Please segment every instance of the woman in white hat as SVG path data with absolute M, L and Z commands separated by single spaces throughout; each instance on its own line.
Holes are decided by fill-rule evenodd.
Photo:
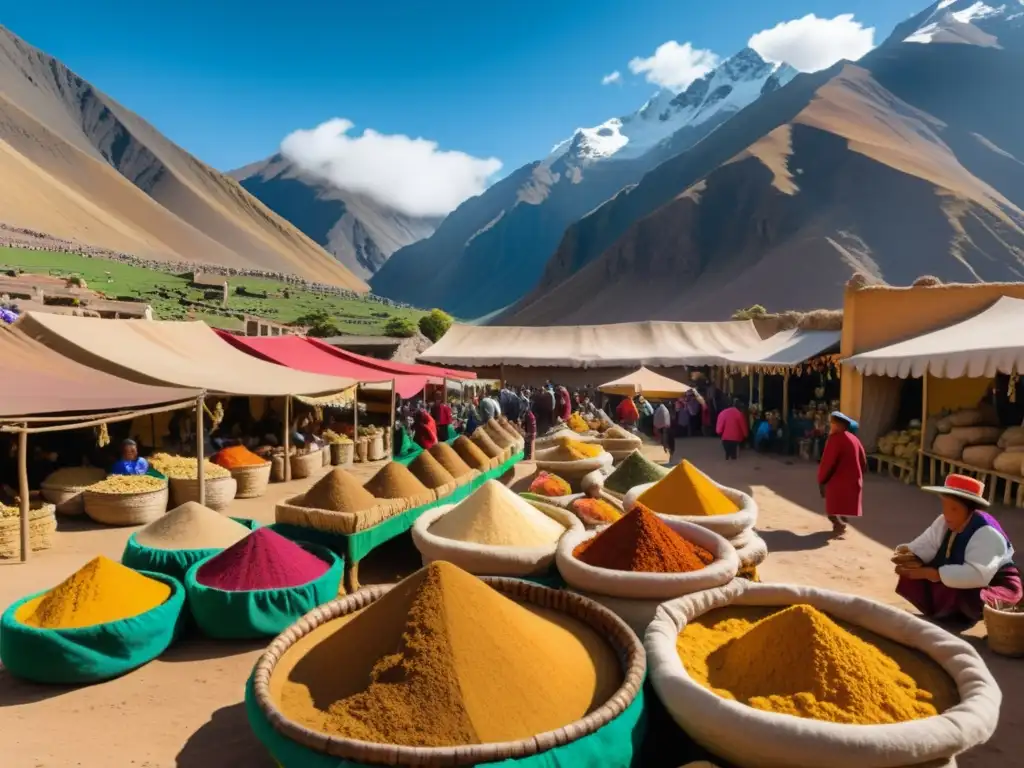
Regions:
M 896 591 L 927 616 L 937 618 L 961 617 L 975 622 L 981 619 L 983 604 L 998 601 L 1005 604 L 1017 604 L 1024 596 L 1020 573 L 1013 561 L 1013 547 L 1008 537 L 996 519 L 983 510 L 990 505 L 984 496 L 985 484 L 968 476 L 953 474 L 947 476 L 943 486 L 929 486 L 922 490 L 941 495 L 942 513 L 929 528 L 913 541 L 897 548 L 893 558 L 899 580 Z

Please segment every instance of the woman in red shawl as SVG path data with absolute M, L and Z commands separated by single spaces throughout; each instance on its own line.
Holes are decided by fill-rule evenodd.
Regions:
M 846 517 L 861 517 L 862 511 L 863 475 L 866 468 L 866 454 L 862 444 L 850 429 L 856 425 L 852 419 L 838 411 L 831 413 L 830 431 L 818 469 L 817 478 L 820 490 L 826 502 L 826 512 L 833 525 L 833 535 L 840 538 L 847 530 Z
M 568 390 L 563 386 L 559 386 L 556 391 L 557 395 L 556 414 L 559 419 L 564 422 L 568 421 L 572 412 L 572 402 Z
M 414 419 L 414 438 L 416 443 L 426 451 L 438 443 L 437 427 L 435 422 L 430 413 L 422 408 L 416 412 Z
M 431 411 L 431 415 L 437 426 L 438 435 L 441 439 L 446 441 L 455 437 L 453 426 L 453 416 L 451 407 L 444 400 L 443 393 L 439 392 L 435 394 L 435 401 Z

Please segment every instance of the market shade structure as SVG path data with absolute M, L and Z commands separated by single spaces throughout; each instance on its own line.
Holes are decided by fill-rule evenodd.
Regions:
M 779 332 L 748 347 L 722 355 L 726 364 L 754 368 L 793 368 L 834 348 L 838 349 L 841 337 L 841 331 L 790 329 Z
M 222 340 L 247 354 L 260 359 L 296 370 L 354 379 L 361 384 L 384 384 L 389 391 L 393 380 L 397 394 L 404 398 L 410 397 L 423 389 L 427 380 L 427 376 L 412 376 L 391 374 L 333 356 L 313 344 L 306 338 L 294 336 L 265 337 L 249 337 L 237 336 L 221 331 L 216 331 Z
M 651 321 L 608 325 L 535 327 L 455 325 L 434 345 L 421 354 L 419 359 L 431 363 L 469 367 L 513 366 L 590 368 L 648 366 L 657 367 L 719 365 L 723 355 L 755 345 L 761 340 L 752 321 L 707 322 L 709 323 Z
M 650 399 L 669 399 L 681 396 L 692 388 L 687 385 L 657 373 L 642 366 L 640 369 L 626 376 L 601 385 L 598 389 L 603 393 L 616 395 L 631 396 L 641 394 Z
M 392 374 L 420 375 L 430 377 L 433 384 L 445 379 L 473 380 L 477 378 L 475 373 L 422 364 L 412 364 L 381 360 L 363 355 L 334 346 L 318 339 L 306 338 L 307 341 L 322 350 L 342 359 Z
M 1024 300 L 1004 296 L 979 314 L 951 326 L 915 337 L 899 343 L 853 356 L 843 361 L 862 374 L 903 378 L 923 376 L 927 373 L 937 378 L 992 377 L 999 373 L 1020 373 L 1024 367 L 1024 337 L 1020 334 L 1024 326 Z
M 205 389 L 212 394 L 273 397 L 290 395 L 321 396 L 337 394 L 357 384 L 353 379 L 298 371 L 258 359 L 239 350 L 224 341 L 204 322 L 133 320 L 116 320 L 52 315 L 30 312 L 20 318 L 15 327 L 69 359 L 118 377 L 146 384 L 167 384 Z
M 3 374 L 0 380 L 0 422 L 18 422 L 20 417 L 35 417 L 57 414 L 82 414 L 84 420 L 91 414 L 135 409 L 180 402 L 192 405 L 200 394 L 200 390 L 142 384 L 120 378 L 86 366 L 67 358 L 28 336 L 17 327 L 0 326 L 0 357 L 3 361 Z

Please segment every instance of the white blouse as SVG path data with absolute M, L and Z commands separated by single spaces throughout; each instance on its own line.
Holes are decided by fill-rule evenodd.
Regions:
M 938 569 L 941 582 L 948 587 L 958 589 L 974 589 L 988 586 L 999 569 L 1013 560 L 1013 550 L 1004 537 L 993 526 L 987 525 L 975 531 L 967 546 L 964 565 L 945 565 Z M 948 528 L 941 514 L 923 533 L 907 545 L 913 554 L 926 564 L 933 560 L 938 553 Z

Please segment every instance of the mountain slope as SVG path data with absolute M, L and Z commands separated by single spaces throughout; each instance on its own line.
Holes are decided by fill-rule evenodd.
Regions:
M 498 321 L 520 324 L 599 322 L 657 318 L 720 319 L 741 307 L 759 303 L 771 309 L 802 309 L 841 305 L 842 286 L 854 270 L 878 280 L 904 285 L 924 273 L 961 281 L 1024 279 L 1024 82 L 1024 51 L 999 37 L 999 45 L 903 43 L 938 10 L 936 3 L 861 62 L 800 78 L 744 111 L 693 150 L 667 161 L 626 191 L 569 228 L 537 289 Z
M 635 182 L 664 159 L 697 144 L 766 91 L 776 90 L 796 73 L 791 68 L 767 63 L 755 52 L 746 48 L 681 93 L 659 92 L 633 115 L 613 119 L 593 128 L 577 130 L 572 137 L 558 144 L 546 159 L 523 167 L 479 197 L 462 204 L 431 238 L 396 252 L 370 283 L 378 294 L 424 306 L 441 306 L 461 317 L 480 317 L 515 302 L 535 285 L 567 226 Z M 455 275 L 473 274 L 473 290 L 467 292 L 464 280 L 452 280 Z M 459 217 L 459 227 L 448 226 L 453 217 Z
M 360 278 L 367 279 L 379 270 L 394 251 L 430 236 L 436 229 L 440 219 L 407 216 L 367 196 L 341 189 L 303 173 L 295 165 L 279 154 L 269 158 L 228 173 L 245 189 L 277 214 L 289 221 L 335 257 L 344 266 Z
M 173 144 L 146 122 L 92 86 L 56 60 L 0 27 L 0 198 L 0 221 L 88 244 L 148 257 L 290 274 L 363 292 L 368 287 L 292 225 L 273 213 L 237 184 Z

